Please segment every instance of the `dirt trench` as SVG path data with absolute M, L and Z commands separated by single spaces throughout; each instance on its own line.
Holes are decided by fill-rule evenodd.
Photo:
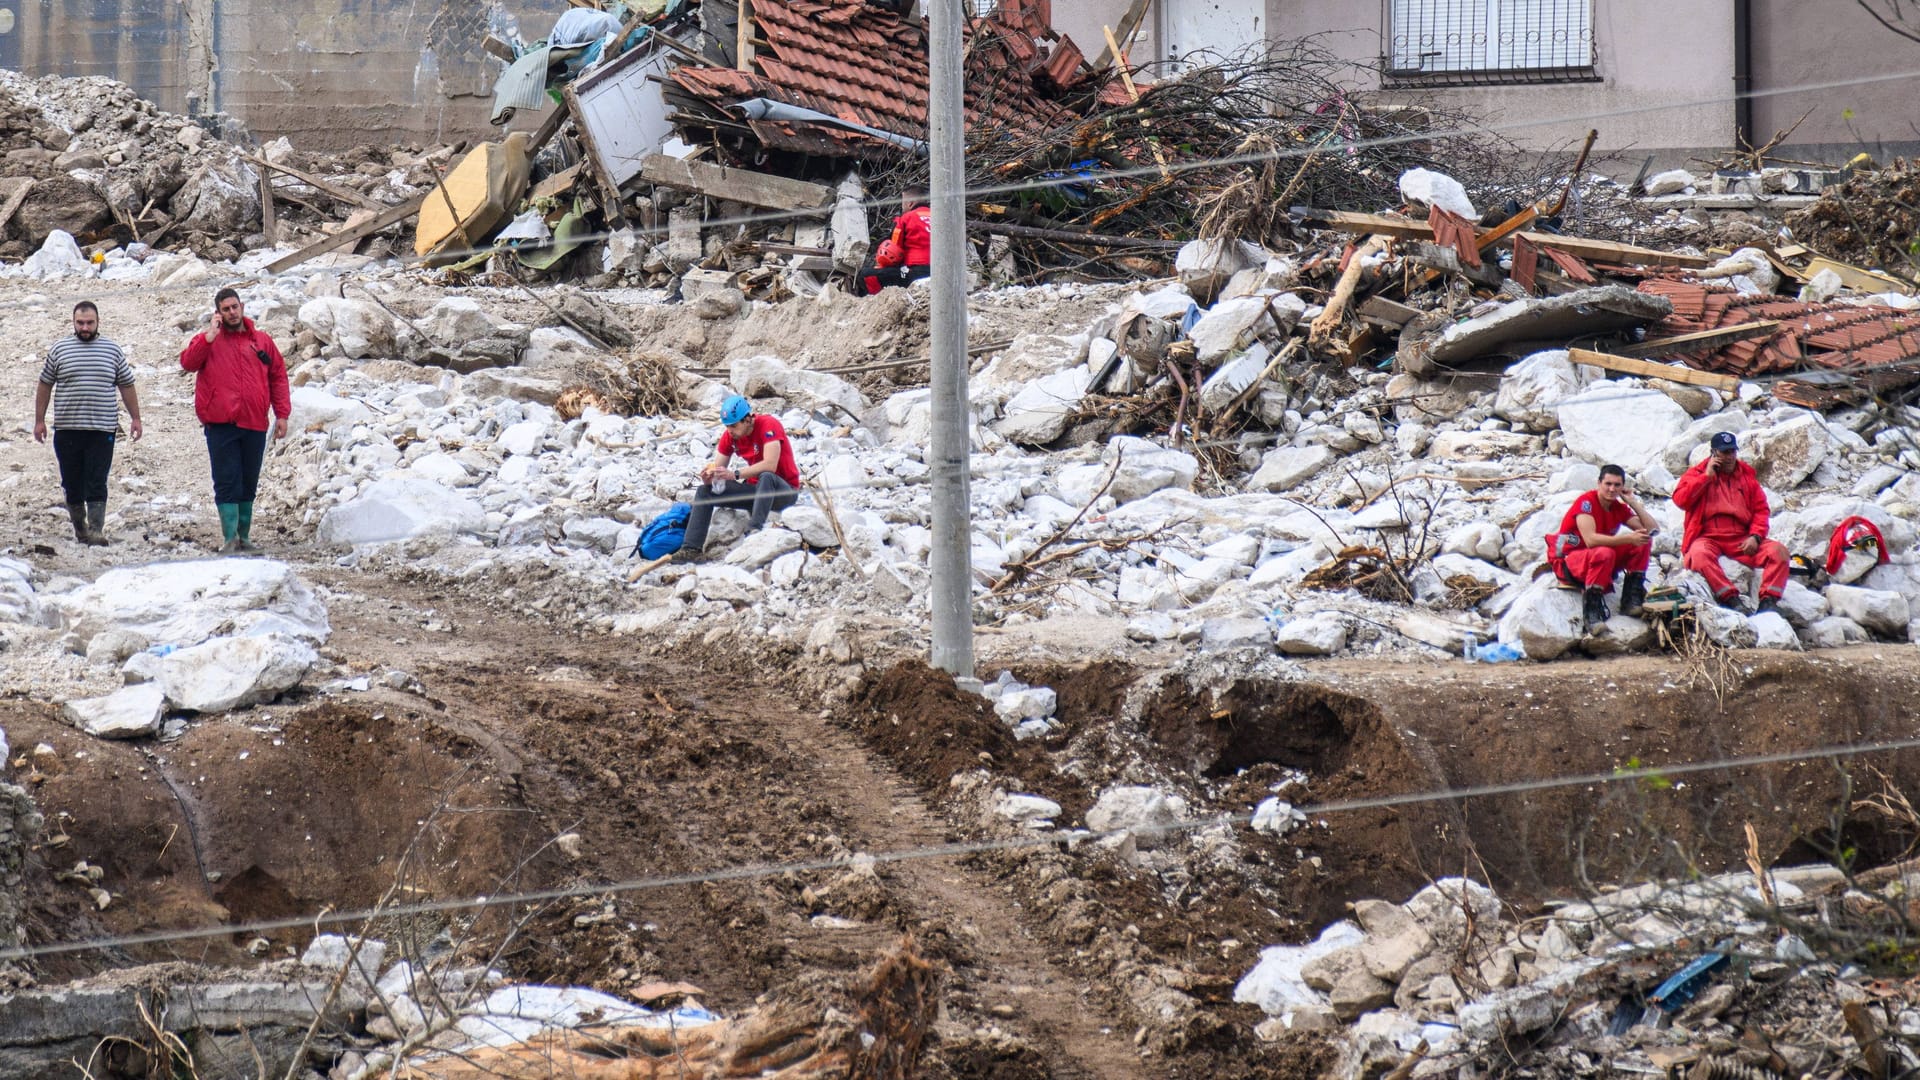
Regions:
M 594 893 L 591 886 L 749 866 L 892 852 L 1003 835 L 954 778 L 982 772 L 998 787 L 1049 796 L 1075 825 L 1107 785 L 1165 783 L 1206 813 L 1243 813 L 1295 770 L 1307 780 L 1287 796 L 1304 805 L 1912 735 L 1920 674 L 1872 649 L 1816 658 L 1751 653 L 1731 683 L 1690 685 L 1659 658 L 1516 667 L 1322 665 L 1306 683 L 1230 685 L 1217 695 L 1113 663 L 1016 671 L 1059 689 L 1061 731 L 1045 741 L 1015 742 L 986 705 L 917 663 L 875 670 L 844 706 L 820 701 L 796 668 L 692 650 L 654 661 L 621 639 L 574 637 L 507 620 L 433 588 L 382 582 L 378 598 L 336 610 L 333 651 L 352 669 L 404 664 L 425 690 L 300 699 L 194 723 L 178 742 L 121 745 L 82 738 L 41 707 L 10 701 L 0 714 L 59 844 L 40 850 L 31 935 L 41 941 L 290 917 L 379 902 L 581 885 L 583 894 L 560 902 L 375 924 L 405 954 L 455 949 L 524 977 L 625 992 L 648 980 L 692 981 L 723 1011 L 817 978 L 849 977 L 906 935 L 944 968 L 942 1014 L 925 1073 L 933 1077 L 1224 1077 L 1316 1074 L 1331 1051 L 1309 1035 L 1263 1044 L 1251 1034 L 1261 1017 L 1230 994 L 1263 945 L 1306 938 L 1360 897 L 1404 898 L 1431 877 L 1468 872 L 1519 905 L 1649 874 L 1739 865 L 1750 820 L 1766 854 L 1801 862 L 1847 847 L 1863 860 L 1895 856 L 1910 837 L 1895 823 L 1857 817 L 1835 832 L 1833 809 L 1881 784 L 1920 779 L 1920 753 L 1880 754 L 1842 768 L 1825 761 L 1326 814 L 1281 839 L 1234 829 L 1230 845 L 1199 836 L 1142 860 L 1062 846 Z M 243 963 L 262 936 L 269 956 L 300 948 L 311 930 L 235 931 L 215 938 L 72 954 L 42 964 L 46 981 L 147 960 Z M 94 912 L 83 888 L 53 876 L 82 859 L 101 867 L 115 902 Z M 373 583 L 344 575 L 334 585 L 374 594 Z M 421 632 L 426 609 L 448 632 Z

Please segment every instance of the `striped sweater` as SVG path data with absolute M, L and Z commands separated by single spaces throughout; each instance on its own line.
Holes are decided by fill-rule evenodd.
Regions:
M 70 336 L 55 343 L 49 350 L 38 381 L 54 388 L 52 426 L 56 429 L 115 431 L 118 425 L 117 388 L 134 383 L 133 372 L 120 347 L 109 339 L 99 336 L 88 342 Z

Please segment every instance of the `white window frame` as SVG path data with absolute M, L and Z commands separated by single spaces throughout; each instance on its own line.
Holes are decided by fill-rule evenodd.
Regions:
M 1593 30 L 1593 0 L 1386 0 L 1385 69 L 1391 77 L 1417 79 L 1425 76 L 1494 75 L 1590 71 L 1594 65 Z M 1530 8 L 1568 9 L 1563 24 L 1528 33 L 1521 28 Z

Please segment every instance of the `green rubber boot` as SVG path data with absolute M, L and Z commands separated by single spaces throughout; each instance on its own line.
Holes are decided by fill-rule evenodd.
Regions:
M 238 532 L 239 512 L 239 503 L 217 503 L 216 507 L 222 526 L 223 542 L 219 550 L 224 554 L 232 554 L 238 550 L 236 537 Z
M 253 515 L 253 501 L 238 503 L 237 530 L 235 540 L 237 550 L 243 553 L 256 553 L 261 549 L 250 540 L 250 533 Z

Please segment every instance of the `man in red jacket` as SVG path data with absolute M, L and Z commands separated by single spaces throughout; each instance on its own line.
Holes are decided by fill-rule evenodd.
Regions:
M 895 219 L 895 226 L 889 240 L 882 243 L 870 268 L 861 278 L 864 293 L 874 296 L 887 286 L 903 286 L 930 275 L 931 251 L 931 219 L 926 192 L 917 186 L 907 186 L 902 192 L 903 213 Z
M 1608 618 L 1604 600 L 1617 573 L 1626 572 L 1621 591 L 1621 614 L 1636 616 L 1641 613 L 1646 595 L 1645 578 L 1651 555 L 1650 537 L 1656 530 L 1651 516 L 1626 489 L 1625 472 L 1620 466 L 1609 464 L 1601 468 L 1598 488 L 1577 497 L 1564 516 L 1558 533 L 1548 538 L 1548 561 L 1560 580 L 1583 588 L 1584 618 L 1589 629 Z
M 1725 431 L 1712 436 L 1710 456 L 1686 471 L 1677 483 L 1672 499 L 1685 513 L 1682 549 L 1686 568 L 1701 574 L 1722 606 L 1734 606 L 1739 593 L 1718 564 L 1722 556 L 1761 571 L 1760 611 L 1774 610 L 1790 575 L 1788 553 L 1782 544 L 1768 540 L 1770 513 L 1766 497 L 1752 466 L 1738 459 L 1736 435 Z
M 215 500 L 223 535 L 222 554 L 251 553 L 260 550 L 250 539 L 254 501 L 268 436 L 270 410 L 273 416 L 272 438 L 286 437 L 291 406 L 285 362 L 272 339 L 245 316 L 243 305 L 235 289 L 223 288 L 214 296 L 215 310 L 205 331 L 194 334 L 179 358 L 183 369 L 196 373 L 195 409 L 205 434 L 213 477 Z

